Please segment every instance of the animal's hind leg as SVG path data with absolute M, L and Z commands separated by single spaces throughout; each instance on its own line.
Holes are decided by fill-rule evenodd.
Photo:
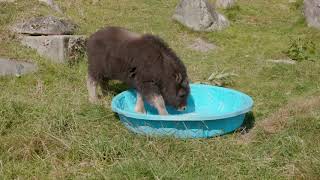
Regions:
M 87 88 L 88 92 L 89 100 L 91 103 L 96 103 L 98 102 L 97 89 L 98 82 L 95 80 L 88 74 L 87 77 Z
M 143 99 L 140 93 L 138 91 L 137 94 L 137 98 L 135 107 L 135 111 L 141 113 L 145 114 L 146 113 L 144 105 Z

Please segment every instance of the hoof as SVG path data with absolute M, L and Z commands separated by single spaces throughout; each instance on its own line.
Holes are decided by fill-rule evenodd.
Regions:
M 169 115 L 169 113 L 165 110 L 161 110 L 160 112 L 159 110 L 159 115 Z
M 98 104 L 99 100 L 99 98 L 89 98 L 89 102 L 93 104 Z

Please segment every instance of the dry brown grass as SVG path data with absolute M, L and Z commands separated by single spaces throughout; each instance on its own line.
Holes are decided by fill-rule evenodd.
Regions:
M 309 114 L 313 112 L 314 110 L 319 109 L 320 109 L 320 96 L 313 96 L 311 97 L 294 99 L 284 106 L 278 109 L 275 113 L 268 117 L 256 123 L 255 127 L 248 133 L 241 136 L 239 142 L 245 144 L 249 143 L 255 139 L 257 129 L 262 129 L 264 133 L 271 134 L 277 133 L 286 127 L 287 124 L 290 118 L 297 117 L 302 114 L 303 115 Z

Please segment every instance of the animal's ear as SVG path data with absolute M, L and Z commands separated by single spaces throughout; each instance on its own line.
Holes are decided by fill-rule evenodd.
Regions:
M 182 77 L 181 73 L 178 73 L 174 75 L 175 77 L 176 82 L 180 83 L 182 81 Z
M 182 83 L 183 86 L 187 86 L 189 82 L 189 79 L 187 78 L 185 78 Z

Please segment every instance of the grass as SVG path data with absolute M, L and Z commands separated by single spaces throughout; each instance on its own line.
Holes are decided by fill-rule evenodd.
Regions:
M 86 0 L 56 0 L 66 14 L 57 14 L 35 0 L 25 1 L 20 0 L 12 4 L 0 3 L 0 56 L 16 58 L 36 62 L 39 66 L 39 72 L 18 78 L 14 77 L 0 77 L 0 179 L 318 179 L 320 175 L 320 103 L 308 103 L 307 99 L 318 99 L 320 86 L 320 60 L 298 62 L 294 65 L 271 64 L 265 60 L 285 57 L 292 38 L 299 37 L 319 42 L 320 31 L 306 27 L 301 10 L 301 0 L 291 4 L 286 0 L 255 1 L 245 0 L 237 0 L 237 7 L 226 10 L 219 10 L 231 19 L 231 27 L 221 32 L 202 33 L 190 31 L 171 20 L 171 16 L 178 1 L 134 0 L 99 1 L 95 4 Z M 248 129 L 223 136 L 205 140 L 179 140 L 167 138 L 157 138 L 138 136 L 127 131 L 110 109 L 111 95 L 105 97 L 102 105 L 92 105 L 88 103 L 85 84 L 86 66 L 85 59 L 73 66 L 52 64 L 45 59 L 37 55 L 35 51 L 21 46 L 13 34 L 8 31 L 8 26 L 22 18 L 51 14 L 69 18 L 76 22 L 80 27 L 77 33 L 87 35 L 106 25 L 114 25 L 123 26 L 138 32 L 151 32 L 164 38 L 177 53 L 185 63 L 192 81 L 204 81 L 215 71 L 230 69 L 239 75 L 230 87 L 244 92 L 253 97 L 255 104 L 251 118 L 253 129 Z M 201 37 L 218 45 L 218 50 L 204 54 L 188 50 L 187 44 L 197 37 Z M 115 82 L 112 86 L 118 90 L 124 90 Z M 316 54 L 320 52 L 318 42 Z M 265 125 L 268 119 L 273 122 Z M 269 125 L 274 129 L 268 130 Z

